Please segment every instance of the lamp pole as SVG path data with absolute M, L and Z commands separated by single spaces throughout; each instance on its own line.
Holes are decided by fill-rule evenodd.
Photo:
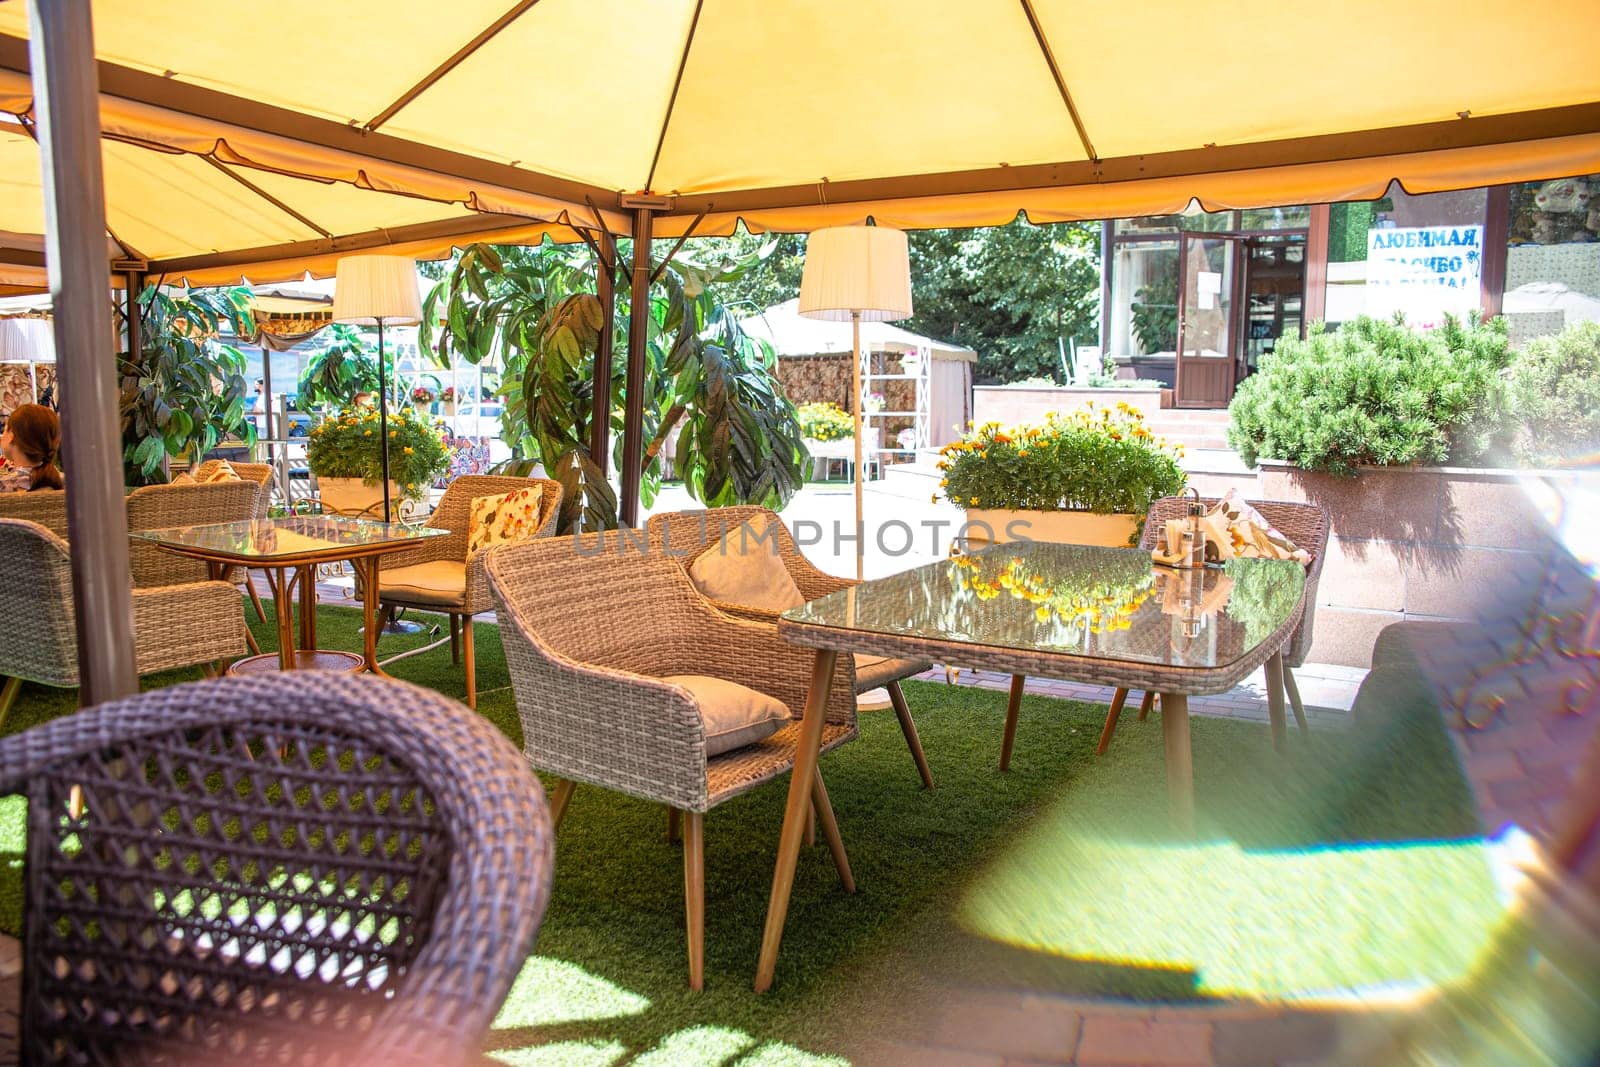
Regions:
M 383 498 L 383 520 L 386 524 L 392 522 L 391 509 L 387 415 L 388 389 L 385 366 L 384 323 L 385 316 L 377 316 L 376 320 L 378 332 L 379 346 L 378 372 L 379 380 L 380 463 Z
M 854 476 L 855 559 L 857 581 L 864 579 L 864 508 L 862 476 L 864 419 L 863 414 L 863 380 L 860 347 L 860 310 L 851 310 L 852 332 L 852 371 L 854 442 Z

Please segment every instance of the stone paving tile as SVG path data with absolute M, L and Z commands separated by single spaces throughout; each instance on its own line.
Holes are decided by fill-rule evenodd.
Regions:
M 1215 1062 L 1211 1052 L 1212 1025 L 1206 1022 L 1164 1021 L 1093 1014 L 1084 1019 L 1075 1062 L 1084 1067 L 1208 1067 Z
M 974 993 L 949 1006 L 933 1029 L 933 1043 L 942 1047 L 1050 1062 L 1066 1062 L 1070 1057 L 1079 1037 L 1080 1014 L 1070 1003 L 1042 998 L 996 993 Z

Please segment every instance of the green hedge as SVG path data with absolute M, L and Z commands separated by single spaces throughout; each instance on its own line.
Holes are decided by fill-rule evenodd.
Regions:
M 1593 457 L 1600 449 L 1600 322 L 1583 322 L 1570 326 L 1557 336 L 1534 339 L 1515 359 L 1506 374 L 1507 403 L 1511 422 L 1511 455 L 1521 464 L 1531 466 L 1557 465 Z

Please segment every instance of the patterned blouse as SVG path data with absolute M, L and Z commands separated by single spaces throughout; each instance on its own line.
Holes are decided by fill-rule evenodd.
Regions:
M 9 465 L 0 470 L 0 493 L 19 492 L 25 492 L 31 489 L 33 472 L 31 468 L 14 467 Z

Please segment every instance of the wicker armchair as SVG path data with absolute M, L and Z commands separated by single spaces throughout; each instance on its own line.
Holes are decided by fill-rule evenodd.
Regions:
M 100 705 L 0 740 L 0 789 L 28 799 L 20 1060 L 29 1063 L 461 1063 L 471 1059 L 532 946 L 549 894 L 553 836 L 540 785 L 502 734 L 456 703 L 405 682 L 314 671 L 183 684 Z
M 66 494 L 64 490 L 43 489 L 26 492 L 0 493 L 0 518 L 24 520 L 40 524 L 63 540 L 68 540 L 66 505 Z
M 258 487 L 254 482 L 240 480 L 196 485 L 151 485 L 134 490 L 126 497 L 129 532 L 248 520 L 255 516 Z M 203 561 L 182 556 L 142 541 L 130 541 L 130 558 L 135 588 L 206 580 L 209 576 L 208 565 Z
M 1309 730 L 1303 704 L 1291 671 L 1304 663 L 1312 641 L 1318 582 L 1326 554 L 1331 521 L 1326 510 L 1315 504 L 1278 501 L 1247 501 L 1271 524 L 1311 557 L 1306 573 L 1301 620 L 1282 652 L 1282 681 L 1300 729 Z M 1193 498 L 1179 496 L 1161 498 L 1154 502 L 1148 512 L 1140 545 L 1146 551 L 1153 550 L 1166 521 L 1184 517 Z M 1102 755 L 1108 748 L 1129 691 L 1119 687 L 1114 695 L 1096 752 Z M 1151 709 L 1154 694 L 1146 692 L 1142 698 L 1137 719 L 1144 721 Z M 1216 498 L 1200 500 L 1208 508 L 1218 502 Z M 1270 677 L 1273 669 L 1269 663 L 1269 687 L 1276 691 Z
M 257 488 L 254 510 L 250 518 L 262 521 L 268 517 L 271 500 L 274 469 L 270 464 L 241 463 L 230 463 L 230 467 L 242 481 L 255 484 Z M 240 586 L 243 592 L 248 594 L 260 622 L 267 622 L 262 603 L 252 581 L 249 569 L 245 567 L 232 567 L 226 573 L 223 579 Z M 221 460 L 207 460 L 193 472 L 196 479 L 203 483 L 221 464 Z
M 853 580 L 832 576 L 815 567 L 799 550 L 786 526 L 775 512 L 759 506 L 732 507 L 661 514 L 649 518 L 645 529 L 652 547 L 676 559 L 686 570 L 699 555 L 750 520 L 765 515 L 776 532 L 779 556 L 803 596 L 809 601 L 855 585 Z M 841 657 L 836 671 L 848 674 L 857 695 L 882 687 L 888 693 L 909 750 L 926 789 L 935 786 L 911 713 L 899 682 L 929 669 L 930 662 L 857 655 Z M 723 612 L 776 628 L 777 614 L 752 607 L 707 599 L 709 603 Z
M 813 663 L 812 652 L 781 642 L 772 627 L 736 619 L 713 609 L 698 595 L 677 562 L 613 532 L 498 546 L 487 553 L 485 569 L 495 598 L 528 760 L 535 768 L 560 778 L 551 804 L 558 823 L 578 781 L 667 805 L 682 818 L 690 987 L 703 988 L 703 815 L 711 808 L 788 773 L 793 764 Z M 708 675 L 754 688 L 784 703 L 796 719 L 764 740 L 707 758 L 703 713 L 690 691 L 662 678 L 679 674 Z M 855 703 L 848 673 L 837 672 L 829 694 L 822 743 L 824 753 L 856 737 Z M 813 805 L 846 888 L 853 888 L 844 851 L 819 771 L 811 785 Z
M 65 688 L 79 685 L 75 611 L 67 543 L 36 522 L 0 518 L 0 617 L 10 621 L 0 632 L 0 675 L 6 679 L 0 690 L 0 724 L 15 703 L 23 681 Z M 133 590 L 135 665 L 140 674 L 199 665 L 211 674 L 217 662 L 244 654 L 244 612 L 236 589 L 226 583 L 210 581 Z
M 396 609 L 403 608 L 448 614 L 453 660 L 464 665 L 467 706 L 476 708 L 476 677 L 472 616 L 494 608 L 483 567 L 484 550 L 468 556 L 471 505 L 474 498 L 498 495 L 537 485 L 542 486 L 541 519 L 535 538 L 553 535 L 562 497 L 561 484 L 547 479 L 476 475 L 462 475 L 449 484 L 425 527 L 451 531 L 449 536 L 431 538 L 416 549 L 397 553 L 385 559 L 379 576 L 379 592 L 385 624 Z

